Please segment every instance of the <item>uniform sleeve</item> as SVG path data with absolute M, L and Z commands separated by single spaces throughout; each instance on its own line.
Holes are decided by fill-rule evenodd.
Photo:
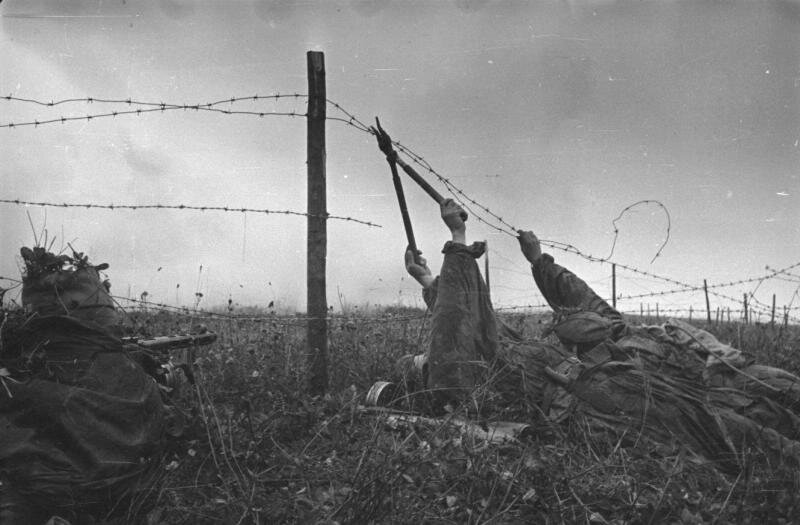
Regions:
M 423 289 L 423 299 L 429 310 L 433 310 L 438 294 L 439 276 L 437 276 L 429 287 Z
M 553 257 L 548 254 L 543 254 L 536 263 L 531 266 L 534 279 L 540 291 L 550 306 L 556 311 L 563 309 L 577 309 L 595 312 L 615 322 L 623 323 L 621 314 L 600 297 L 581 279 L 567 269 L 555 263 Z

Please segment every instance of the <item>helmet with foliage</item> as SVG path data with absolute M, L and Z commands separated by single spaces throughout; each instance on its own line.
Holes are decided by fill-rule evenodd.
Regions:
M 23 277 L 22 304 L 26 311 L 41 316 L 68 316 L 95 323 L 108 330 L 112 330 L 118 325 L 119 317 L 109 292 L 110 288 L 109 281 L 101 279 L 99 272 L 108 268 L 108 264 L 92 265 L 83 253 L 73 252 L 72 256 L 64 254 L 56 255 L 41 247 L 28 248 L 24 247 L 20 250 L 25 266 Z

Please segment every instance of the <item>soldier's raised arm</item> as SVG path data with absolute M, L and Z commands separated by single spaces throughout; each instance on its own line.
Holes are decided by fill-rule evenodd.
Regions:
M 591 311 L 599 314 L 615 323 L 623 323 L 621 314 L 600 297 L 581 279 L 569 270 L 555 263 L 552 256 L 542 252 L 540 242 L 535 234 L 531 231 L 518 230 L 518 239 L 522 253 L 531 265 L 533 277 L 540 291 L 550 306 L 557 311 L 568 309 Z

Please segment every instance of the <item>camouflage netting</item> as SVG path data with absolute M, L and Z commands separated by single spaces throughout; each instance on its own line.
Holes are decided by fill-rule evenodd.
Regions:
M 740 351 L 717 340 L 712 334 L 676 319 L 657 326 L 631 326 L 581 280 L 545 254 L 533 267 L 534 280 L 555 312 L 551 332 L 561 341 L 560 346 L 540 341 L 525 341 L 497 320 L 474 258 L 480 254 L 471 248 L 447 245 L 441 274 L 423 296 L 433 312 L 432 336 L 428 352 L 429 387 L 450 389 L 450 399 L 466 400 L 479 382 L 511 401 L 523 401 L 553 422 L 567 422 L 608 443 L 643 446 L 658 453 L 673 454 L 681 450 L 730 471 L 743 464 L 746 452 L 758 451 L 773 461 L 788 461 L 800 467 L 800 378 L 786 371 L 748 362 Z
M 32 249 L 24 247 L 20 250 L 25 266 L 23 281 L 22 302 L 26 311 L 42 316 L 65 315 L 96 323 L 104 328 L 114 330 L 119 321 L 113 300 L 109 294 L 110 284 L 100 278 L 99 272 L 108 268 L 106 263 L 95 266 L 89 264 L 88 258 L 81 253 L 73 253 L 72 257 L 65 255 L 55 255 L 40 247 Z
M 122 501 L 126 494 L 157 462 L 164 444 L 164 429 L 168 416 L 157 384 L 125 350 L 116 333 L 119 321 L 106 285 L 97 273 L 108 265 L 92 266 L 83 255 L 57 256 L 40 248 L 22 248 L 25 265 L 22 298 L 27 314 L 13 332 L 6 334 L 0 362 L 4 371 L 0 391 L 0 479 L 5 490 L 12 489 L 31 508 L 48 509 L 52 512 L 85 508 L 104 513 Z

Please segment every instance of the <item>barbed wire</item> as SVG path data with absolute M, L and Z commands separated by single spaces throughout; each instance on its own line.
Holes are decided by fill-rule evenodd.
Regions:
M 137 205 L 117 204 L 75 203 L 65 203 L 26 201 L 18 199 L 0 199 L 0 203 L 27 206 L 69 208 L 99 209 L 112 210 L 139 210 L 152 209 L 173 210 L 216 211 L 240 213 L 248 213 L 271 214 L 316 217 L 354 222 L 371 227 L 383 227 L 378 224 L 350 217 L 328 214 L 323 215 L 287 210 L 275 210 L 251 208 L 241 208 L 225 206 L 211 206 L 189 205 L 180 204 L 176 205 L 152 204 Z
M 83 117 L 63 117 L 41 122 L 37 121 L 20 124 L 11 124 L 10 127 L 22 125 L 36 125 L 44 123 L 61 122 L 102 117 L 145 112 L 163 111 L 169 109 L 191 109 L 214 110 L 226 114 L 246 114 L 264 116 L 262 112 L 221 110 L 215 107 L 222 104 L 291 97 L 295 99 L 308 96 L 296 93 L 289 95 L 259 95 L 234 97 L 204 104 L 196 104 L 192 105 L 142 101 L 127 99 L 104 99 L 91 97 L 81 98 L 71 98 L 48 102 L 32 99 L 25 99 L 10 95 L 1 98 L 11 101 L 25 102 L 43 106 L 54 106 L 69 103 L 112 103 L 145 106 L 150 108 L 143 110 L 139 109 L 122 112 L 114 112 Z M 496 230 L 515 238 L 519 229 L 468 195 L 450 180 L 437 172 L 426 159 L 398 141 L 393 141 L 394 145 L 405 154 L 417 165 L 437 178 L 453 196 L 455 200 L 479 221 Z M 326 117 L 331 120 L 340 121 L 364 133 L 375 135 L 371 128 L 335 101 L 326 98 L 326 102 L 346 116 L 346 118 Z M 608 262 L 608 258 L 597 257 L 582 251 L 571 244 L 545 239 L 539 239 L 543 245 L 576 255 L 592 262 Z M 615 223 L 622 215 L 635 206 L 647 203 L 653 203 L 663 207 L 668 219 L 667 237 L 653 259 L 659 256 L 669 237 L 670 222 L 668 210 L 658 201 L 649 200 L 637 202 L 625 208 L 613 222 L 615 235 L 612 245 L 611 254 L 615 245 L 619 231 Z M 690 289 L 690 285 L 622 264 L 617 264 L 620 268 Z M 306 116 L 295 113 L 276 113 L 270 114 L 285 114 L 293 116 Z M 482 213 L 489 215 L 492 219 L 481 217 Z M 482 211 L 476 213 L 476 208 Z M 497 221 L 499 225 L 492 222 Z
M 436 171 L 425 158 L 416 153 L 407 146 L 393 139 L 392 144 L 400 151 L 410 158 L 412 162 L 422 169 L 431 174 L 440 182 L 461 206 L 480 222 L 499 232 L 515 238 L 518 236 L 518 228 L 470 196 L 449 179 Z M 598 257 L 584 252 L 571 244 L 547 239 L 539 239 L 541 244 L 567 253 L 571 253 L 592 262 L 604 263 L 609 262 L 609 258 Z M 643 204 L 656 204 L 664 210 L 668 220 L 666 237 L 653 259 L 657 258 L 661 253 L 669 238 L 671 223 L 668 211 L 661 201 L 651 200 L 642 200 L 632 204 L 625 208 L 613 222 L 615 230 L 614 245 L 619 233 L 615 223 L 625 213 L 635 206 Z M 374 131 L 351 113 L 344 109 L 341 105 L 329 100 L 334 107 L 345 114 L 348 118 L 339 120 L 365 133 L 374 135 Z M 620 263 L 615 263 L 620 268 L 655 279 L 685 287 L 693 286 L 673 279 L 661 276 Z M 493 219 L 488 219 L 481 215 L 484 213 Z M 482 212 L 475 212 L 478 208 Z
M 778 276 L 773 277 L 773 279 L 795 284 L 800 284 L 800 277 L 784 277 L 780 275 L 776 275 Z
M 423 157 L 398 141 L 393 140 L 393 145 L 405 154 L 417 165 L 437 178 L 453 196 L 456 201 L 478 220 L 493 229 L 516 238 L 518 229 L 488 208 L 469 196 L 460 188 L 447 178 L 438 173 Z M 540 244 L 579 256 L 591 262 L 604 263 L 609 263 L 619 231 L 615 223 L 628 211 L 637 205 L 646 204 L 656 204 L 664 210 L 667 218 L 667 226 L 665 240 L 656 253 L 651 262 L 660 255 L 668 240 L 671 228 L 671 220 L 668 210 L 659 200 L 642 200 L 627 206 L 612 222 L 615 234 L 610 255 L 606 259 L 583 252 L 572 244 L 540 238 Z M 703 288 L 674 279 L 636 268 L 630 265 L 614 262 L 617 268 L 657 280 L 673 284 L 682 288 L 671 293 L 681 291 L 694 291 Z M 365 133 L 375 136 L 375 131 L 338 104 L 329 100 L 334 107 L 344 113 L 349 119 L 342 121 Z M 473 206 L 481 209 L 500 224 L 493 224 L 491 219 L 486 219 L 474 211 Z M 735 302 L 740 300 L 718 292 L 710 291 L 713 296 Z M 763 281 L 763 277 L 743 281 L 748 282 Z
M 436 171 L 426 159 L 398 141 L 392 140 L 393 145 L 411 159 L 413 163 L 434 176 L 448 191 L 461 206 L 480 222 L 497 231 L 516 238 L 518 234 L 518 228 L 471 197 L 449 179 Z M 668 210 L 659 200 L 642 200 L 627 206 L 612 222 L 614 229 L 614 236 L 610 255 L 604 258 L 595 256 L 582 251 L 572 244 L 546 239 L 540 239 L 541 244 L 564 252 L 574 254 L 591 262 L 609 263 L 619 232 L 616 223 L 625 213 L 634 207 L 643 204 L 655 204 L 662 208 L 668 218 L 665 239 L 652 259 L 651 263 L 661 254 L 669 239 L 671 227 L 671 220 Z M 662 295 L 673 293 L 696 291 L 703 288 L 650 272 L 626 264 L 614 262 L 617 268 L 660 281 L 680 286 L 680 289 L 667 292 L 659 292 L 640 295 L 644 297 Z M 346 115 L 347 119 L 337 119 L 367 134 L 375 135 L 375 131 L 337 103 L 327 100 L 334 108 Z M 713 291 L 709 295 L 737 303 L 739 299 Z M 738 283 L 763 281 L 765 277 L 760 277 Z M 733 286 L 733 284 L 724 283 L 713 287 Z M 487 219 L 480 214 L 485 213 L 493 219 Z M 478 208 L 483 211 L 477 214 L 474 208 Z
M 271 116 L 307 117 L 307 113 L 266 111 L 223 110 L 215 107 L 224 104 L 232 104 L 245 101 L 253 102 L 271 99 L 292 98 L 296 100 L 300 98 L 308 99 L 308 95 L 298 93 L 284 94 L 241 96 L 233 97 L 212 102 L 191 104 L 144 101 L 129 98 L 123 99 L 108 99 L 91 97 L 77 98 L 68 98 L 50 102 L 34 99 L 29 99 L 8 95 L 0 98 L 7 101 L 23 102 L 45 107 L 53 107 L 70 103 L 101 104 L 121 104 L 131 106 L 138 106 L 148 108 L 106 112 L 77 116 L 52 118 L 48 119 L 18 122 L 10 122 L 0 125 L 0 128 L 15 128 L 27 126 L 37 127 L 41 125 L 81 120 L 89 120 L 126 115 L 139 115 L 146 113 L 181 110 L 210 111 L 230 115 L 246 115 L 262 117 Z M 369 132 L 368 127 L 361 122 L 353 115 L 336 103 L 327 98 L 327 102 L 347 116 L 347 118 L 333 117 L 326 116 L 326 120 L 340 121 L 351 125 L 362 131 Z
M 494 311 L 507 311 L 527 309 L 551 309 L 550 305 L 545 303 L 538 304 L 531 304 L 502 306 L 494 307 Z
M 789 271 L 795 268 L 800 267 L 800 261 L 794 264 L 782 269 L 777 270 L 773 269 L 768 265 L 766 267 L 767 270 L 773 272 L 777 276 L 784 275 L 797 281 L 789 281 L 792 282 L 800 282 L 800 275 L 792 273 L 793 272 Z
M 661 316 L 661 314 L 670 314 L 687 313 L 701 315 L 709 312 L 705 308 L 681 307 L 679 308 L 659 308 L 658 310 L 629 309 L 618 309 L 617 311 L 626 315 L 636 315 L 648 317 L 652 317 Z M 746 309 L 741 308 L 730 308 L 720 307 L 718 308 L 712 308 L 710 312 L 712 316 L 716 316 L 718 311 L 720 318 L 728 313 L 737 314 L 743 318 Z M 771 312 L 754 312 L 769 317 L 771 316 Z M 775 318 L 783 317 L 783 313 L 776 310 Z M 789 319 L 793 321 L 800 321 L 800 319 L 790 316 Z M 748 309 L 747 312 L 752 321 L 752 311 Z
M 89 103 L 122 104 L 146 106 L 156 106 L 160 107 L 169 106 L 179 107 L 181 106 L 186 107 L 186 104 L 180 104 L 133 100 L 132 98 L 120 99 L 109 99 L 92 97 L 74 98 L 67 98 L 55 101 L 53 100 L 46 102 L 35 99 L 31 99 L 16 97 L 12 95 L 1 97 L 8 101 L 13 101 L 29 103 L 42 106 L 51 107 L 71 103 Z M 228 103 L 231 104 L 243 101 L 255 101 L 271 99 L 292 98 L 296 99 L 301 98 L 308 98 L 308 95 L 298 93 L 284 94 L 277 93 L 270 95 L 264 95 L 240 96 L 228 98 L 202 104 L 195 104 L 190 106 L 212 107 Z
M 392 140 L 393 145 L 411 159 L 413 163 L 434 176 L 448 191 L 461 206 L 480 222 L 497 231 L 516 238 L 518 234 L 519 229 L 471 197 L 449 179 L 437 172 L 426 159 L 398 141 Z M 546 239 L 539 239 L 542 245 L 578 256 L 591 262 L 602 263 L 609 263 L 619 234 L 616 222 L 633 207 L 644 204 L 655 204 L 662 208 L 667 218 L 667 225 L 665 239 L 652 259 L 651 263 L 661 254 L 669 239 L 671 228 L 671 220 L 668 209 L 659 200 L 642 200 L 625 207 L 612 222 L 614 229 L 614 236 L 610 255 L 604 259 L 584 252 L 572 244 Z M 660 281 L 680 286 L 679 290 L 669 291 L 673 293 L 695 291 L 703 288 L 650 272 L 626 264 L 614 262 L 617 268 Z M 348 119 L 337 119 L 365 133 L 375 136 L 375 131 L 337 103 L 330 100 L 327 101 L 344 114 Z M 740 300 L 711 290 L 710 295 L 736 303 Z M 738 284 L 760 281 L 764 282 L 764 277 L 743 280 Z M 473 209 L 477 207 L 493 219 L 487 219 Z M 666 295 L 666 293 L 643 294 L 642 297 L 661 295 Z M 735 285 L 724 283 L 709 288 L 729 286 Z
M 722 288 L 762 281 L 766 278 L 774 278 L 774 274 L 771 275 L 761 276 L 722 283 L 710 284 L 706 286 L 700 285 L 687 288 L 674 289 L 656 292 L 651 292 L 638 294 L 624 295 L 618 295 L 617 298 L 619 300 L 644 298 L 699 291 L 702 291 L 706 289 L 713 289 Z
M 122 104 L 138 107 L 134 109 L 101 113 L 4 124 L 0 127 L 12 128 L 81 120 L 88 120 L 125 115 L 181 110 L 209 111 L 229 115 L 274 116 L 307 117 L 307 114 L 297 112 L 253 111 L 221 109 L 220 105 L 249 101 L 253 102 L 271 99 L 276 101 L 284 98 L 307 99 L 308 95 L 298 93 L 286 94 L 277 93 L 269 95 L 238 96 L 200 104 L 182 104 L 124 99 L 110 99 L 90 97 L 45 101 L 8 95 L 0 99 L 48 107 L 54 107 L 72 103 L 95 104 Z M 516 238 L 518 228 L 470 196 L 448 178 L 438 173 L 426 159 L 398 141 L 393 144 L 419 167 L 431 174 L 442 183 L 455 200 L 480 222 L 497 231 Z M 309 216 L 304 213 L 285 210 L 272 210 L 203 206 L 171 205 L 121 205 L 37 203 L 14 200 L 0 200 L 0 202 L 41 206 L 113 209 L 186 209 L 204 211 L 208 210 L 299 215 Z M 652 261 L 660 255 L 669 238 L 671 223 L 668 210 L 661 202 L 653 200 L 642 200 L 628 206 L 611 222 L 615 229 L 610 256 L 603 258 L 589 254 L 568 243 L 540 238 L 542 245 L 581 257 L 591 262 L 605 263 L 610 261 L 619 232 L 616 223 L 627 211 L 640 204 L 656 204 L 664 210 L 668 221 L 665 239 Z M 620 298 L 637 298 L 695 291 L 703 288 L 616 262 L 617 268 L 681 287 L 675 290 L 630 296 Z M 372 129 L 336 102 L 327 98 L 327 103 L 345 117 L 327 116 L 327 120 L 340 121 L 364 133 L 373 134 Z M 328 215 L 327 218 L 350 221 L 372 226 L 381 227 L 376 224 L 348 217 Z M 730 286 L 754 282 L 760 279 L 743 280 L 715 285 L 709 288 Z M 717 297 L 736 302 L 740 300 L 717 292 L 709 292 Z
M 112 295 L 111 297 L 117 301 L 126 301 L 135 305 L 143 306 L 147 312 L 154 310 L 165 311 L 199 319 L 216 319 L 234 321 L 257 321 L 274 323 L 284 325 L 294 325 L 314 320 L 323 320 L 350 322 L 351 321 L 366 324 L 373 323 L 407 321 L 423 319 L 427 316 L 426 312 L 410 315 L 359 316 L 345 314 L 324 316 L 287 316 L 276 314 L 265 314 L 257 315 L 237 314 L 217 312 L 185 306 L 178 306 L 121 296 Z
M 640 200 L 624 208 L 616 218 L 611 221 L 614 229 L 614 237 L 609 255 L 604 259 L 610 260 L 613 255 L 616 244 L 619 234 L 619 230 L 617 226 L 617 221 L 621 219 L 623 215 L 635 207 L 641 205 L 654 204 L 660 207 L 665 213 L 667 220 L 666 236 L 663 242 L 654 256 L 651 261 L 651 265 L 659 256 L 669 240 L 671 227 L 671 218 L 668 210 L 664 204 L 657 200 Z
M 247 115 L 260 117 L 275 116 L 306 117 L 306 113 L 290 112 L 229 110 L 217 108 L 223 104 L 232 104 L 244 101 L 257 101 L 270 99 L 291 98 L 308 98 L 303 93 L 285 94 L 242 96 L 205 103 L 185 104 L 134 100 L 130 98 L 124 99 L 107 99 L 91 97 L 81 98 L 70 98 L 49 102 L 33 99 L 20 98 L 9 95 L 0 98 L 7 101 L 13 101 L 33 104 L 46 107 L 52 107 L 69 103 L 100 104 L 114 104 L 132 106 L 140 106 L 136 109 L 122 110 L 76 116 L 52 118 L 14 123 L 10 122 L 0 124 L 0 128 L 16 128 L 30 126 L 38 127 L 42 125 L 82 120 L 90 121 L 96 119 L 128 115 L 139 115 L 147 113 L 181 110 L 190 110 L 211 112 L 229 115 Z

